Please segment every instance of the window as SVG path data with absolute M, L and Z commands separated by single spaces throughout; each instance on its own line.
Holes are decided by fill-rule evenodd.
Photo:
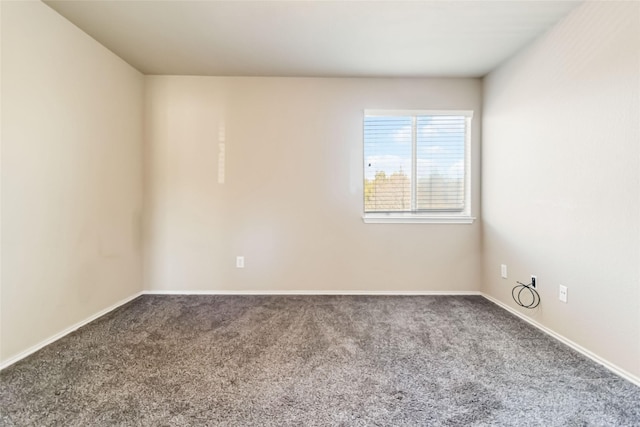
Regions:
M 474 218 L 470 217 L 470 124 L 473 112 L 469 111 L 390 111 L 366 110 L 364 120 L 364 222 L 451 222 L 472 223 Z

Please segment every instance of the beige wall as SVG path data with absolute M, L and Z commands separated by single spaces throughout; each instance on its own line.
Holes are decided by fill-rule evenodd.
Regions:
M 2 217 L 1 347 L 0 358 L 3 362 L 84 319 L 141 290 L 141 255 L 140 230 L 142 171 L 143 76 L 41 2 L 2 2 L 2 165 Z
M 472 141 L 474 214 L 478 213 L 481 82 L 477 79 L 360 79 L 248 78 L 152 76 L 146 78 L 147 144 L 145 286 L 149 290 L 310 291 L 468 291 L 479 290 L 480 224 L 467 225 L 405 224 L 364 224 L 362 220 L 362 117 L 364 109 L 475 109 Z M 225 128 L 226 161 L 224 185 L 218 183 L 218 142 L 220 126 Z M 235 255 L 245 255 L 246 269 L 235 269 Z
M 582 5 L 533 45 L 489 75 L 485 81 L 483 136 L 483 219 L 484 291 L 515 308 L 509 292 L 516 280 L 525 281 L 533 273 L 538 275 L 542 305 L 535 311 L 520 310 L 543 324 L 636 376 L 640 376 L 640 5 L 634 2 L 594 2 Z M 558 301 L 558 284 L 567 285 L 569 293 L 568 305 Z M 500 263 L 509 266 L 509 280 L 500 279 Z

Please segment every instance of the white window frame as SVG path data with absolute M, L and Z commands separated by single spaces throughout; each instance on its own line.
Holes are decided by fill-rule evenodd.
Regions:
M 476 218 L 471 215 L 472 198 L 471 187 L 472 166 L 471 161 L 471 121 L 473 117 L 473 111 L 469 110 L 393 110 L 365 109 L 363 117 L 363 153 L 362 157 L 363 161 L 362 178 L 364 178 L 365 163 L 364 150 L 364 116 L 433 116 L 437 115 L 448 116 L 464 116 L 466 120 L 465 143 L 465 209 L 459 213 L 443 212 L 419 212 L 415 213 L 399 212 L 388 212 L 380 213 L 364 212 L 364 187 L 363 185 L 362 204 L 363 213 L 362 217 L 364 222 L 376 224 L 385 223 L 423 223 L 446 224 L 472 224 Z M 412 174 L 415 173 L 415 166 L 412 166 Z M 415 149 L 411 155 L 415 159 Z

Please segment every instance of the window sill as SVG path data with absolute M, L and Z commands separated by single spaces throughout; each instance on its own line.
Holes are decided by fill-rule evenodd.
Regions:
M 411 223 L 434 224 L 472 224 L 476 218 L 470 216 L 452 215 L 448 216 L 444 215 L 413 215 L 391 214 L 367 214 L 362 217 L 364 223 L 382 224 L 383 223 Z

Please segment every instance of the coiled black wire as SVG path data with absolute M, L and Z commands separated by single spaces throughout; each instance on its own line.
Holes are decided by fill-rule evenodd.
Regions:
M 533 309 L 537 307 L 540 303 L 540 297 L 537 291 L 531 286 L 533 284 L 525 284 L 520 282 L 516 282 L 519 284 L 512 289 L 512 296 L 515 302 L 520 306 L 529 309 Z M 530 293 L 532 298 L 531 303 L 527 304 L 522 302 L 522 293 L 526 290 Z

